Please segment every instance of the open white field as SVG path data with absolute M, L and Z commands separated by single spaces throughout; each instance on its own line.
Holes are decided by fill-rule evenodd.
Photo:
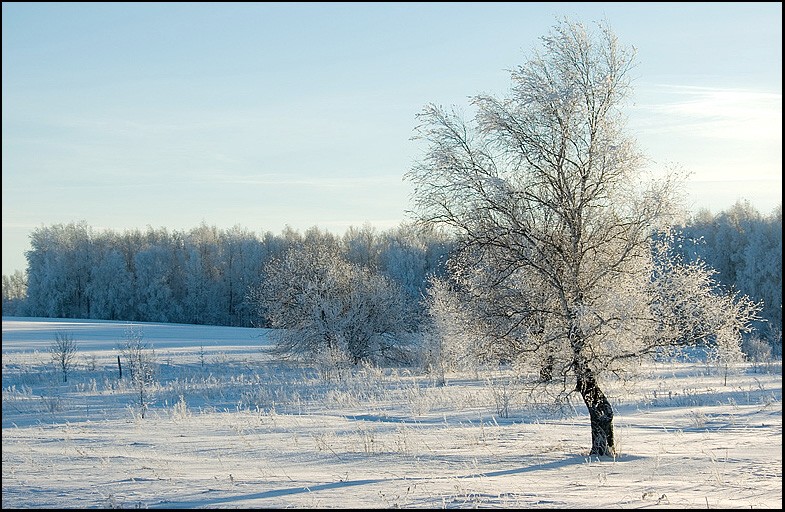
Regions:
M 650 366 L 634 382 L 607 382 L 607 391 L 615 407 L 620 456 L 599 460 L 585 455 L 590 443 L 588 416 L 578 400 L 559 407 L 525 400 L 527 390 L 503 371 L 449 376 L 447 386 L 437 387 L 429 377 L 411 369 L 356 369 L 336 378 L 270 358 L 266 331 L 260 329 L 43 319 L 2 318 L 2 508 L 339 508 L 782 508 L 782 363 L 737 367 L 726 377 L 718 368 L 686 363 Z M 126 375 L 119 380 L 118 347 L 128 326 L 138 327 L 155 350 L 155 383 L 146 390 L 151 406 L 141 418 L 138 395 Z M 78 345 L 77 364 L 65 384 L 46 353 L 57 332 L 70 332 Z

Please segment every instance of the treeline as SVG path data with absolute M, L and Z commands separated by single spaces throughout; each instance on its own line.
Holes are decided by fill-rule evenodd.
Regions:
M 279 236 L 269 232 L 259 235 L 238 226 L 225 230 L 203 224 L 188 231 L 169 231 L 165 228 L 127 231 L 95 231 L 83 222 L 37 228 L 32 234 L 26 273 L 18 272 L 2 278 L 3 315 L 120 320 L 240 326 L 270 326 L 270 320 L 254 300 L 273 261 L 282 261 L 293 248 L 329 247 L 332 255 L 395 282 L 417 311 L 430 275 L 440 275 L 453 247 L 451 239 L 443 233 L 405 223 L 382 232 L 369 225 L 349 229 L 341 236 L 312 227 L 303 233 L 287 228 Z M 758 333 L 775 344 L 781 343 L 782 319 L 782 215 L 781 206 L 765 217 L 747 202 L 741 202 L 716 215 L 704 210 L 690 219 L 682 229 L 685 236 L 681 249 L 686 259 L 700 257 L 718 272 L 717 278 L 729 291 L 737 291 L 763 303 Z
M 450 241 L 435 231 L 404 224 L 382 233 L 371 226 L 349 229 L 341 236 L 312 227 L 303 233 L 287 227 L 279 236 L 269 232 L 259 235 L 238 226 L 225 230 L 203 224 L 189 231 L 170 231 L 166 229 L 128 230 L 122 233 L 94 230 L 84 223 L 70 223 L 37 228 L 31 235 L 31 248 L 26 254 L 28 265 L 26 272 L 3 277 L 3 315 L 63 318 L 76 318 L 239 326 L 267 326 L 269 322 L 252 298 L 265 279 L 269 263 L 283 259 L 290 250 L 311 247 L 330 247 L 345 260 L 385 276 L 396 283 L 410 301 L 419 303 L 428 275 L 439 273 L 450 251 Z
M 699 257 L 716 270 L 718 281 L 731 292 L 737 292 L 747 295 L 752 299 L 764 303 L 760 315 L 764 320 L 755 324 L 758 334 L 772 342 L 781 344 L 782 320 L 782 209 L 781 204 L 766 217 L 745 201 L 739 201 L 729 209 L 714 215 L 707 211 L 701 211 L 692 218 L 683 229 L 684 239 L 682 250 L 685 257 L 689 259 Z

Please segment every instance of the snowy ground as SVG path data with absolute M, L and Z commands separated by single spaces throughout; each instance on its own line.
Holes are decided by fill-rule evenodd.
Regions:
M 154 402 L 143 419 L 128 379 L 118 380 L 117 354 L 128 324 L 98 321 L 2 318 L 2 508 L 399 508 L 782 508 L 782 363 L 739 367 L 728 375 L 703 363 L 648 366 L 636 382 L 609 382 L 607 390 L 614 404 L 620 456 L 601 460 L 585 455 L 590 442 L 588 417 L 580 402 L 555 406 L 524 401 L 526 390 L 500 372 L 448 376 L 448 386 L 436 387 L 429 377 L 407 369 L 358 369 L 340 379 L 273 360 L 267 351 L 266 330 L 163 324 L 135 324 L 154 348 L 157 365 L 156 383 L 150 391 Z M 56 332 L 70 332 L 79 345 L 78 365 L 65 384 L 53 368 L 46 351 Z

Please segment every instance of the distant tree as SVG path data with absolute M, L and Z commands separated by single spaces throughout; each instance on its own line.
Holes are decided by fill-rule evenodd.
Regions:
M 11 275 L 2 275 L 2 312 L 3 316 L 21 316 L 24 314 L 27 296 L 27 279 L 25 273 L 19 270 L 15 270 Z
M 89 296 L 87 289 L 94 256 L 92 249 L 92 230 L 83 222 L 77 223 L 61 224 L 35 229 L 30 236 L 31 250 L 27 251 L 28 301 L 29 313 L 36 316 L 68 318 L 89 318 L 91 314 Z
M 199 227 L 191 230 L 185 240 L 185 265 L 184 282 L 186 294 L 184 298 L 184 311 L 187 323 L 217 325 L 229 323 L 227 290 L 224 275 L 225 269 L 220 244 L 220 233 L 216 227 L 209 227 L 204 223 Z
M 166 245 L 154 245 L 137 253 L 134 259 L 136 290 L 137 295 L 135 299 L 139 318 L 144 321 L 161 322 L 178 322 L 182 317 L 182 302 L 178 300 L 174 288 L 176 284 L 175 272 L 177 272 L 176 263 L 172 253 Z
M 761 317 L 765 320 L 765 324 L 760 324 L 757 329 L 773 344 L 779 343 L 781 355 L 782 317 L 782 209 L 780 204 L 768 218 L 759 218 L 757 222 L 750 224 L 746 246 L 739 248 L 744 263 L 743 270 L 737 272 L 737 282 L 735 288 L 755 299 L 763 302 Z
M 91 270 L 89 283 L 86 290 L 89 296 L 92 307 L 92 316 L 97 319 L 120 320 L 133 320 L 133 276 L 127 267 L 126 258 L 116 249 L 110 249 L 97 261 Z
M 221 247 L 223 267 L 224 285 L 226 296 L 226 312 L 229 317 L 230 325 L 239 326 L 251 326 L 254 319 L 253 305 L 248 302 L 247 297 L 251 290 L 258 286 L 264 266 L 270 257 L 268 248 L 264 241 L 257 238 L 254 234 L 239 226 L 235 226 L 221 234 Z
M 643 160 L 632 139 L 625 135 L 621 106 L 630 89 L 629 78 L 635 51 L 620 44 L 610 29 L 602 24 L 597 36 L 581 24 L 563 20 L 542 39 L 542 49 L 513 71 L 509 98 L 480 95 L 471 101 L 477 111 L 472 123 L 466 123 L 458 112 L 429 104 L 419 116 L 418 138 L 427 143 L 427 152 L 407 176 L 415 187 L 415 207 L 423 221 L 450 228 L 458 238 L 457 252 L 448 265 L 452 278 L 467 298 L 463 307 L 475 308 L 492 343 L 492 355 L 531 364 L 544 381 L 552 375 L 581 396 L 591 418 L 591 455 L 614 454 L 613 407 L 603 391 L 605 375 L 632 370 L 642 357 L 657 355 L 669 347 L 705 341 L 736 350 L 757 308 L 745 297 L 728 296 L 719 291 L 709 268 L 680 262 L 668 248 L 667 227 L 677 223 L 679 178 L 676 173 L 648 180 L 642 172 Z
M 443 275 L 447 258 L 452 248 L 452 241 L 448 235 L 435 229 L 429 225 L 404 222 L 381 235 L 381 245 L 378 258 L 378 267 L 382 273 L 401 285 L 413 300 L 418 301 L 424 296 L 430 277 Z
M 134 395 L 134 401 L 137 406 L 141 418 L 145 417 L 147 411 L 152 403 L 152 392 L 155 376 L 155 352 L 152 346 L 144 340 L 144 335 L 140 328 L 129 327 L 124 334 L 124 338 L 118 347 L 125 360 Z
M 378 254 L 381 243 L 380 236 L 376 229 L 369 224 L 365 224 L 362 228 L 350 227 L 343 236 L 342 242 L 343 246 L 343 250 L 346 260 L 367 268 L 375 268 L 379 260 Z
M 422 330 L 424 338 L 422 344 L 422 364 L 434 377 L 438 386 L 446 384 L 445 373 L 449 371 L 475 368 L 487 361 L 484 355 L 484 333 L 475 308 L 467 308 L 462 303 L 462 297 L 447 279 L 432 276 L 424 298 L 427 319 Z
M 62 372 L 63 382 L 67 382 L 68 374 L 74 366 L 77 350 L 77 344 L 72 335 L 66 332 L 56 332 L 54 339 L 49 348 L 50 354 L 55 367 Z
M 263 283 L 253 294 L 253 300 L 259 306 L 261 315 L 269 319 L 270 326 L 277 329 L 277 348 L 281 354 L 298 357 L 319 358 L 334 362 L 406 363 L 410 359 L 405 345 L 412 330 L 411 305 L 400 288 L 387 278 L 364 267 L 347 262 L 341 255 L 335 240 L 323 239 L 319 244 L 313 240 L 309 243 L 306 238 L 303 245 L 290 249 L 283 259 L 271 261 L 267 266 Z

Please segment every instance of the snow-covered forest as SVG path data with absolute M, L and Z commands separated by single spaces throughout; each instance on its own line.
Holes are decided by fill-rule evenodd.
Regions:
M 332 256 L 385 276 L 399 284 L 409 300 L 418 301 L 429 275 L 439 272 L 450 251 L 449 239 L 432 230 L 417 229 L 409 225 L 382 232 L 369 225 L 349 230 L 341 236 L 314 227 L 303 233 L 289 228 L 277 236 L 269 232 L 258 234 L 237 226 L 227 230 L 205 225 L 186 231 L 161 229 L 134 230 L 118 233 L 111 231 L 97 232 L 83 222 L 37 228 L 32 235 L 26 273 L 3 277 L 3 312 L 7 315 L 185 323 L 234 326 L 267 326 L 268 319 L 261 316 L 249 296 L 264 282 L 268 263 L 281 259 L 288 253 L 316 247 L 330 247 Z
M 149 228 L 122 232 L 98 231 L 83 223 L 40 227 L 34 231 L 26 271 L 2 277 L 3 315 L 184 323 L 252 327 L 269 327 L 269 319 L 254 304 L 254 292 L 264 281 L 268 262 L 281 259 L 288 251 L 312 247 L 332 247 L 331 257 L 365 268 L 398 284 L 404 293 L 401 299 L 422 316 L 423 298 L 429 277 L 442 275 L 454 241 L 446 234 L 405 223 L 391 230 L 380 230 L 368 225 L 338 235 L 313 228 L 303 233 L 290 229 L 278 235 L 268 232 L 259 234 L 237 226 L 227 229 L 204 225 L 185 231 Z M 680 227 L 684 235 L 681 248 L 687 259 L 699 257 L 718 272 L 718 281 L 728 290 L 736 290 L 763 304 L 762 321 L 756 323 L 757 333 L 779 350 L 782 325 L 782 208 L 764 215 L 744 201 L 716 214 L 703 210 Z

